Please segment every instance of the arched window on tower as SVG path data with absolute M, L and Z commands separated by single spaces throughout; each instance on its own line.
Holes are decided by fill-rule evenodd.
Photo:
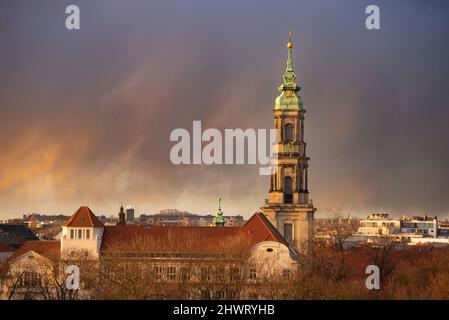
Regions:
M 284 203 L 293 203 L 293 180 L 290 176 L 286 176 L 284 182 Z
M 294 126 L 291 124 L 286 124 L 284 128 L 285 130 L 285 141 L 294 141 Z

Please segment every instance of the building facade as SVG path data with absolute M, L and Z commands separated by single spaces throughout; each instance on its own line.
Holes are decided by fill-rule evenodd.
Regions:
M 372 214 L 365 219 L 360 220 L 360 225 L 358 229 L 358 233 L 362 235 L 373 236 L 385 236 L 400 233 L 401 221 L 397 219 L 390 218 L 389 214 L 385 214 L 381 213 L 382 214 Z
M 126 223 L 134 223 L 135 215 L 135 208 L 133 206 L 129 205 L 126 209 Z
M 118 294 L 125 294 L 127 287 L 131 287 L 137 276 L 140 284 L 144 283 L 146 295 L 131 298 L 228 299 L 264 297 L 262 287 L 270 279 L 288 280 L 286 276 L 293 274 L 298 266 L 298 255 L 271 224 L 263 214 L 255 213 L 242 227 L 204 227 L 128 225 L 103 225 L 88 207 L 80 207 L 63 227 L 61 240 L 47 241 L 28 241 L 13 254 L 0 268 L 0 295 L 4 299 L 11 297 L 15 299 L 31 298 L 42 299 L 44 294 L 51 294 L 57 299 L 73 293 L 72 291 L 57 292 L 64 287 L 65 266 L 82 263 L 86 268 L 80 267 L 81 285 L 76 298 L 102 298 L 109 299 L 108 290 L 113 291 L 114 283 L 123 282 Z M 55 281 L 61 284 L 55 288 L 49 287 Z M 55 268 L 59 268 L 61 272 L 54 273 Z M 86 277 L 85 268 L 90 270 Z M 107 287 L 113 276 L 114 281 Z
M 273 172 L 271 176 L 269 193 L 264 206 L 260 209 L 286 240 L 301 252 L 306 252 L 308 245 L 312 240 L 314 215 L 315 209 L 312 202 L 309 198 L 308 176 L 309 158 L 306 153 L 305 130 L 305 110 L 302 99 L 299 93 L 300 89 L 296 82 L 296 75 L 293 69 L 293 44 L 291 38 L 287 45 L 288 53 L 287 66 L 283 76 L 283 83 L 279 88 L 281 94 L 275 99 L 274 114 L 274 126 L 277 131 L 277 144 L 273 147 L 276 158 L 273 163 Z
M 438 233 L 438 221 L 437 217 L 430 217 L 426 216 L 422 217 L 416 216 L 411 217 L 401 217 L 401 234 L 413 234 L 420 235 L 423 237 L 436 238 Z

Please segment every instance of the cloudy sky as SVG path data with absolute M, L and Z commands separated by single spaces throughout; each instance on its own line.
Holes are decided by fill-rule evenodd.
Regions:
M 199 0 L 157 1 L 3 0 L 0 6 L 0 219 L 31 212 L 71 214 L 81 205 L 88 205 L 98 214 L 116 214 L 121 203 L 135 205 L 137 213 L 152 213 L 164 208 L 177 208 L 203 214 L 215 210 L 217 197 L 222 197 L 225 214 L 241 214 L 248 217 L 262 205 L 268 190 L 268 177 L 259 176 L 258 166 L 176 166 L 170 163 L 170 132 L 177 128 L 191 129 L 193 120 L 201 120 L 204 128 L 271 128 L 272 108 L 285 66 L 287 33 L 293 29 L 294 64 L 306 109 L 306 138 L 310 158 L 310 195 L 322 215 L 333 212 L 363 216 L 374 211 L 415 214 L 449 215 L 449 59 L 449 3 L 445 1 L 327 0 L 311 1 L 203 1 Z M 381 30 L 371 32 L 365 28 L 365 6 L 376 3 L 381 11 Z M 81 30 L 65 30 L 65 7 L 76 3 L 81 9 Z

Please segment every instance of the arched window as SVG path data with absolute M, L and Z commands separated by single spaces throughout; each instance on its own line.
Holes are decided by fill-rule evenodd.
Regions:
M 294 141 L 294 126 L 291 124 L 286 124 L 284 128 L 285 132 L 285 141 Z
M 287 203 L 292 203 L 293 201 L 293 180 L 290 176 L 286 176 L 284 182 L 284 202 Z

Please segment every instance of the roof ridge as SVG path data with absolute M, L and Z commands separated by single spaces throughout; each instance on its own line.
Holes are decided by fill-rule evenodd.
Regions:
M 79 210 L 83 207 L 79 207 L 81 208 L 78 208 L 75 212 L 69 219 L 69 220 L 64 223 L 64 226 L 68 226 L 74 219 L 74 217 L 78 214 Z
M 92 219 L 92 216 L 91 216 L 93 213 L 87 205 L 86 207 L 88 212 L 88 216 L 91 223 L 94 228 L 94 223 Z
M 45 255 L 44 252 L 51 252 L 53 248 L 42 248 L 42 250 L 39 250 L 39 248 L 34 248 L 32 247 L 36 244 L 40 244 L 59 243 L 60 245 L 60 240 L 28 240 L 21 245 L 4 263 L 8 263 L 13 260 L 27 253 L 32 251 L 38 253 L 36 254 Z M 59 245 L 58 248 L 55 252 L 60 253 Z
M 70 218 L 64 225 L 65 226 L 82 227 L 104 227 L 104 225 L 95 215 L 91 209 L 87 206 L 80 206 Z M 80 214 L 81 218 L 77 220 L 76 217 Z
M 255 214 L 259 219 L 265 226 L 272 237 L 278 240 L 287 245 L 288 245 L 286 241 L 282 235 L 280 233 L 273 225 L 264 214 L 260 212 L 256 212 Z

